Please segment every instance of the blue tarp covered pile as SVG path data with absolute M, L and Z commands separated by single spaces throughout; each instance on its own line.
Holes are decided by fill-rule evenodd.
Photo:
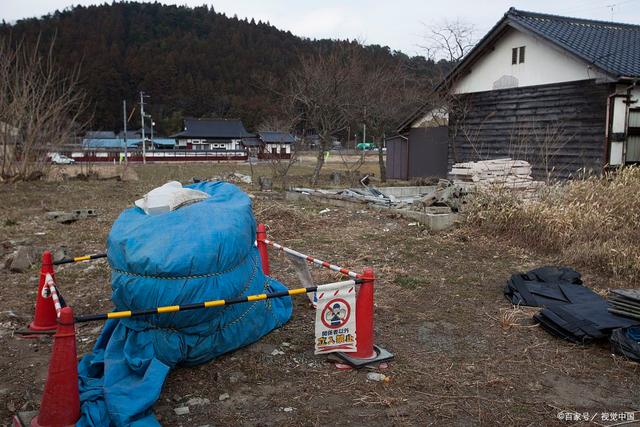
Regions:
M 116 310 L 134 310 L 220 299 L 230 299 L 248 295 L 286 290 L 283 285 L 262 273 L 259 256 L 255 247 L 256 227 L 250 200 L 246 194 L 230 183 L 198 183 L 188 187 L 208 193 L 210 198 L 165 214 L 150 216 L 137 207 L 123 212 L 114 224 L 108 239 L 107 253 L 112 270 L 112 299 Z M 158 398 L 169 370 L 179 364 L 192 365 L 204 363 L 220 355 L 251 343 L 288 321 L 292 310 L 290 297 L 205 309 L 107 321 L 92 353 L 81 360 L 79 368 L 82 417 L 78 426 L 158 426 L 151 408 Z

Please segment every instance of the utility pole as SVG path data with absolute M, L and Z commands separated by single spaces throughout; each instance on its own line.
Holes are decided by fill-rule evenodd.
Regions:
M 144 111 L 144 96 L 145 96 L 143 91 L 140 91 L 140 95 L 141 121 L 142 142 L 143 152 L 143 164 L 146 164 L 146 152 L 145 131 L 145 125 L 144 120 L 145 116 Z
M 366 144 L 366 106 L 364 108 L 364 112 L 363 129 L 363 143 Z M 365 146 L 362 147 L 366 147 L 366 145 Z
M 127 113 L 126 100 L 123 100 L 123 123 L 124 141 L 125 165 L 127 165 L 128 159 L 128 152 L 127 131 Z
M 151 127 L 151 144 L 152 150 L 154 147 L 153 141 L 154 139 L 154 126 L 155 124 L 151 116 L 149 114 L 149 118 Z

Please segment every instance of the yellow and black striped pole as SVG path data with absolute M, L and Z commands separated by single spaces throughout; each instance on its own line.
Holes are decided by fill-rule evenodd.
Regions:
M 53 262 L 54 265 L 58 265 L 72 263 L 85 261 L 98 259 L 107 257 L 107 253 L 103 253 L 99 254 L 95 254 L 87 255 L 71 258 L 65 258 L 61 260 Z
M 135 317 L 149 315 L 172 313 L 189 310 L 218 307 L 235 304 L 258 301 L 289 296 L 300 295 L 313 292 L 335 290 L 361 283 L 362 279 L 356 279 L 308 287 L 292 289 L 284 291 L 254 295 L 227 300 L 215 300 L 197 303 L 189 304 L 158 307 L 150 309 L 131 311 L 118 311 L 93 315 L 79 316 L 75 318 L 75 322 L 83 322 Z

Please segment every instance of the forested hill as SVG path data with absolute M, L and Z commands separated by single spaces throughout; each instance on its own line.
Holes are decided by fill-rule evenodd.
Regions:
M 120 129 L 122 121 L 122 100 L 127 99 L 132 104 L 137 101 L 136 92 L 142 89 L 150 95 L 149 106 L 161 132 L 172 132 L 179 126 L 182 116 L 197 116 L 240 117 L 251 130 L 275 110 L 277 102 L 265 86 L 266 81 L 283 82 L 289 70 L 296 66 L 298 55 L 312 52 L 321 47 L 329 48 L 343 42 L 328 40 L 308 40 L 278 29 L 266 22 L 243 20 L 220 13 L 207 6 L 192 8 L 154 3 L 119 3 L 96 6 L 77 7 L 40 18 L 22 20 L 13 24 L 1 23 L 0 33 L 14 42 L 25 39 L 29 42 L 41 37 L 41 49 L 55 36 L 54 55 L 57 62 L 69 69 L 81 63 L 82 84 L 91 100 L 92 127 L 98 129 Z M 409 69 L 422 73 L 434 72 L 435 64 L 420 57 L 413 58 L 380 46 L 362 46 L 363 51 L 374 61 L 404 62 Z

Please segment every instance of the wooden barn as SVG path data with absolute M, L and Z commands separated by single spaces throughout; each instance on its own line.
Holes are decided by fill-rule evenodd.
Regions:
M 430 144 L 414 129 L 436 127 L 443 120 L 448 124 L 448 168 L 455 162 L 492 159 L 509 157 L 529 161 L 537 178 L 551 177 L 564 179 L 583 173 L 598 173 L 607 167 L 640 162 L 640 26 L 565 17 L 521 11 L 511 8 L 437 87 L 432 101 L 411 115 L 399 128 L 399 133 L 407 138 L 410 146 L 413 132 L 417 143 Z M 417 162 L 428 162 L 425 157 Z

